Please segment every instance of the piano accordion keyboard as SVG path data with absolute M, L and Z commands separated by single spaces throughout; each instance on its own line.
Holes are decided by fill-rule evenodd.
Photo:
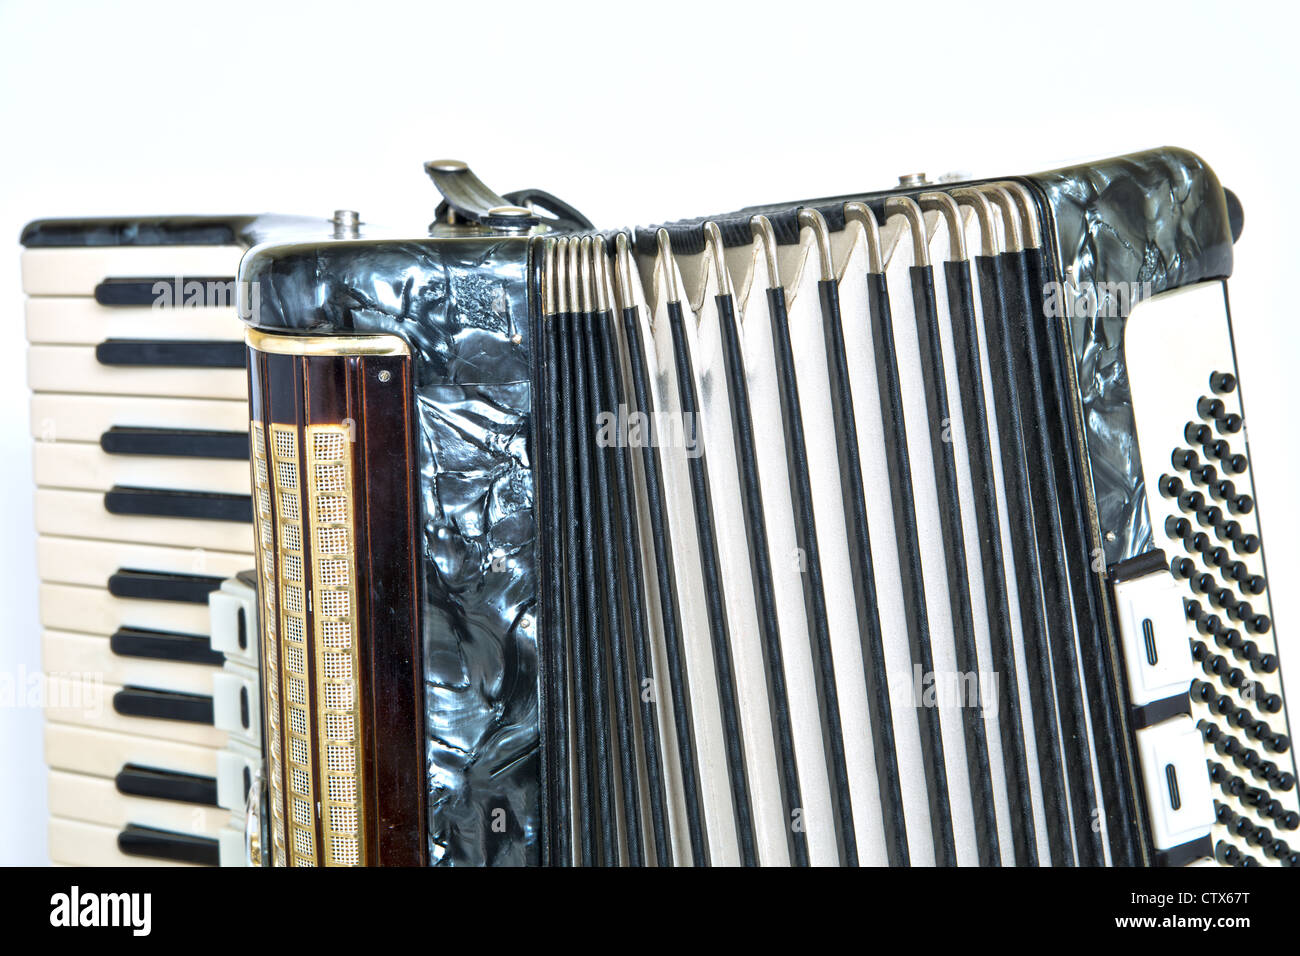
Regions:
M 255 633 L 256 600 L 221 583 L 254 566 L 242 334 L 231 293 L 242 248 L 231 246 L 27 248 L 23 260 L 32 405 L 43 669 L 46 673 L 51 857 L 56 863 L 91 865 L 243 863 L 243 806 L 261 771 L 257 658 L 238 649 L 233 601 L 248 605 L 243 629 Z M 185 277 L 205 277 L 198 291 L 209 299 L 184 303 Z M 228 598 L 215 619 L 208 600 L 217 590 Z M 222 626 L 226 652 L 214 644 L 213 620 Z

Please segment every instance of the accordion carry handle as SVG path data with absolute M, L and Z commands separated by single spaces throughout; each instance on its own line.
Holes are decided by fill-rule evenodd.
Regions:
M 431 233 L 438 226 L 472 223 L 508 235 L 524 234 L 538 227 L 566 231 L 594 231 L 593 223 L 571 206 L 543 190 L 527 189 L 501 195 L 491 189 L 461 161 L 450 159 L 427 161 L 424 168 L 443 198 L 435 212 L 435 220 L 430 226 Z M 547 216 L 539 215 L 538 208 L 551 214 Z
M 436 210 L 436 222 L 456 222 L 458 219 L 483 224 L 495 213 L 498 217 L 509 210 L 518 210 L 524 214 L 518 217 L 520 224 L 526 227 L 536 224 L 536 219 L 528 210 L 513 206 L 504 198 L 485 185 L 463 161 L 447 159 L 426 162 L 425 170 L 444 199 Z
M 596 230 L 594 223 L 574 207 L 550 193 L 540 189 L 528 188 L 503 194 L 503 198 L 513 205 L 527 208 L 535 212 L 541 211 L 554 220 L 553 226 L 567 230 L 592 232 Z M 548 216 L 544 215 L 541 220 L 548 224 Z

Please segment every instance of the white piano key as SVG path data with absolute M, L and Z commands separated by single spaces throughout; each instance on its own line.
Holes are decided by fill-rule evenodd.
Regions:
M 68 345 L 32 345 L 28 351 L 28 381 L 33 391 L 46 392 L 110 394 L 213 399 L 245 399 L 248 387 L 245 369 L 239 368 L 198 368 L 159 366 L 108 366 L 97 361 L 94 346 Z
M 248 494 L 251 485 L 248 461 L 137 455 L 115 455 L 104 452 L 98 444 L 56 441 L 36 443 L 33 449 L 34 477 L 38 486 L 98 491 L 107 491 L 116 485 L 177 490 L 238 494 Z
M 55 816 L 49 820 L 48 842 L 49 854 L 54 864 L 103 867 L 122 866 L 139 867 L 190 866 L 194 864 L 123 854 L 117 847 L 118 828 Z
M 151 306 L 103 306 L 90 297 L 79 296 L 30 297 L 26 304 L 26 326 L 28 342 L 35 344 L 96 345 L 109 338 L 128 339 L 212 340 L 243 341 L 243 326 L 235 309 L 224 307 L 155 308 Z
M 217 805 L 241 817 L 245 807 L 245 779 L 254 780 L 261 764 L 261 750 L 244 741 L 231 738 L 223 750 L 51 722 L 47 724 L 45 736 L 45 760 L 51 769 L 98 777 L 113 781 L 128 765 L 162 772 L 211 778 L 216 784 Z
M 28 295 L 93 296 L 95 287 L 106 278 L 129 277 L 169 278 L 179 275 L 196 277 L 234 278 L 244 251 L 242 246 L 178 246 L 108 246 L 65 248 L 30 248 L 22 253 L 23 290 Z
M 126 685 L 208 696 L 214 696 L 214 683 L 222 674 L 222 670 L 216 666 L 118 655 L 113 653 L 107 637 L 48 629 L 42 633 L 42 663 L 45 671 L 54 674 L 91 674 L 111 685 Z
M 50 721 L 45 726 L 45 762 L 52 768 L 112 779 L 125 765 L 130 764 L 179 773 L 218 778 L 224 750 L 93 727 L 78 726 Z
M 112 827 L 119 830 L 130 824 L 214 838 L 228 821 L 229 813 L 223 808 L 180 801 L 157 799 L 120 793 L 111 779 L 51 769 L 48 773 L 48 798 L 51 815 Z
M 128 627 L 202 635 L 207 635 L 210 622 L 207 604 L 116 597 L 103 587 L 43 583 L 40 587 L 41 620 L 44 627 L 108 636 L 120 628 Z
M 112 514 L 104 508 L 104 494 L 93 492 L 37 488 L 35 514 L 37 531 L 43 534 L 204 549 L 252 554 L 254 542 L 251 523 L 225 521 Z
M 47 535 L 39 535 L 37 547 L 37 567 L 40 580 L 51 583 L 104 587 L 112 574 L 124 569 L 228 578 L 255 566 L 255 557 L 250 553 L 227 552 L 197 548 L 167 547 Z
M 32 395 L 31 410 L 32 435 L 39 441 L 97 442 L 112 426 L 209 430 L 248 433 L 247 402 L 242 394 L 237 399 L 150 397 L 119 395 L 89 395 L 58 393 L 38 393 Z
M 113 709 L 113 696 L 123 687 L 105 681 L 96 674 L 83 672 L 46 675 L 42 685 L 48 720 L 122 733 L 153 737 L 214 748 L 226 746 L 227 734 L 209 725 L 184 721 L 122 715 Z

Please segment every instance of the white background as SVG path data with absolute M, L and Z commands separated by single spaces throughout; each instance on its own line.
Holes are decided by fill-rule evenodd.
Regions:
M 39 669 L 31 473 L 18 236 L 26 220 L 51 216 L 272 211 L 327 216 L 336 208 L 360 209 L 365 221 L 417 228 L 429 220 L 436 199 L 421 162 L 445 156 L 464 158 L 498 192 L 535 185 L 572 202 L 602 227 L 651 222 L 756 204 L 889 187 L 900 173 L 1007 175 L 1169 143 L 1199 152 L 1243 201 L 1247 217 L 1231 290 L 1259 501 L 1266 525 L 1275 616 L 1292 674 L 1300 663 L 1300 595 L 1297 590 L 1294 403 L 1300 320 L 1293 303 L 1300 246 L 1294 110 L 1299 90 L 1294 16 L 1285 5 L 1081 2 L 1065 5 L 964 3 L 678 2 L 576 4 L 490 0 L 456 3 L 69 3 L 0 1 L 0 311 L 0 491 L 4 532 L 0 550 L 0 675 Z M 0 709 L 0 863 L 43 862 L 45 817 L 39 710 Z

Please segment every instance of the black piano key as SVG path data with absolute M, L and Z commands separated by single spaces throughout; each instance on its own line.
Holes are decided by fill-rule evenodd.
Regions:
M 699 428 L 701 416 L 691 354 L 681 302 L 669 302 L 667 307 L 684 432 L 688 445 L 696 452 L 686 457 L 697 535 L 724 740 L 740 855 L 743 865 L 752 866 L 758 863 L 753 826 L 753 816 L 745 767 L 743 740 L 729 638 L 729 626 L 726 611 L 716 537 L 706 449 Z
M 252 523 L 252 506 L 251 495 L 115 486 L 104 495 L 105 509 L 111 513 L 121 515 L 198 519 Z
M 1006 316 L 1009 336 L 1016 342 L 1014 372 L 1018 386 L 1027 455 L 1029 487 L 1034 501 L 1034 523 L 1039 543 L 1039 554 L 1058 705 L 1077 849 L 1080 865 L 1100 865 L 1105 861 L 1099 829 L 1094 826 L 1097 803 L 1072 620 L 1069 583 L 1064 560 L 1064 546 L 1053 481 L 1052 451 L 1047 436 L 1048 427 L 1043 379 L 1036 357 L 1040 350 L 1039 311 L 1033 303 L 1037 300 L 1029 285 L 1028 264 L 1023 251 L 1002 253 L 1009 287 Z
M 883 273 L 868 273 L 869 314 L 882 415 L 899 565 L 912 661 L 925 674 L 934 672 L 909 456 L 887 280 Z M 935 707 L 919 707 L 921 741 L 936 861 L 941 866 L 956 866 L 956 854 L 939 713 Z
M 627 441 L 617 441 L 611 452 L 618 508 L 617 512 L 621 553 L 619 576 L 627 594 L 627 619 L 632 638 L 633 664 L 641 712 L 642 749 L 645 759 L 651 830 L 657 865 L 664 867 L 673 865 L 664 774 L 662 763 L 655 696 L 639 692 L 654 683 L 653 661 L 640 546 L 640 520 L 632 480 L 633 463 Z M 596 349 L 604 374 L 599 377 L 604 408 L 616 411 L 626 406 L 621 357 L 618 353 L 617 333 L 612 313 L 607 313 L 602 321 L 596 324 Z
M 97 284 L 94 290 L 95 301 L 101 305 L 113 307 L 146 306 L 164 308 L 175 308 L 205 306 L 235 309 L 237 304 L 235 300 L 236 281 L 234 277 L 171 276 L 167 277 L 109 277 Z
M 1023 346 L 1010 340 L 1005 329 L 1006 290 L 1001 258 L 993 256 L 976 256 L 975 261 L 980 281 L 983 315 L 1003 471 L 1010 536 L 1013 543 L 1012 554 L 1023 633 L 1027 679 L 1033 718 L 1039 778 L 1043 793 L 1050 863 L 1057 866 L 1073 865 L 1074 858 L 1051 673 L 1051 663 L 1042 598 L 1042 587 L 1036 551 L 1026 457 L 1012 351 Z
M 121 794 L 211 806 L 217 807 L 217 780 L 211 777 L 159 769 L 133 764 L 125 764 L 115 777 L 116 788 Z
M 99 363 L 106 366 L 238 369 L 246 368 L 247 349 L 242 342 L 233 341 L 128 339 L 109 339 L 96 346 L 95 355 Z
M 212 430 L 114 426 L 101 435 L 100 444 L 103 451 L 110 454 L 238 460 L 249 460 L 249 437 L 247 433 Z
M 122 656 L 215 666 L 221 666 L 225 659 L 224 654 L 211 648 L 210 639 L 206 636 L 129 627 L 117 629 L 110 638 L 110 648 L 113 653 Z
M 586 663 L 590 682 L 587 686 L 596 789 L 595 810 L 600 840 L 598 858 L 605 867 L 619 863 L 615 798 L 613 790 L 613 753 L 609 707 L 609 673 L 605 650 L 608 636 L 608 614 L 601 595 L 601 570 L 598 565 L 598 536 L 594 439 L 596 434 L 595 416 L 589 402 L 587 322 L 591 313 L 575 312 L 571 326 L 575 406 L 577 414 L 577 473 L 579 477 L 581 582 L 586 628 L 580 633 L 585 642 Z
M 130 686 L 115 692 L 113 699 L 114 711 L 124 716 L 151 718 L 211 725 L 213 721 L 213 700 L 209 696 Z
M 855 867 L 858 862 L 856 833 L 846 761 L 843 732 L 828 621 L 827 601 L 822 574 L 800 400 L 784 288 L 768 288 L 767 295 L 781 404 L 788 473 L 793 504 L 797 545 L 803 556 L 802 580 L 814 662 L 817 672 L 817 693 L 830 779 L 837 842 L 841 863 Z
M 601 626 L 598 630 L 601 672 L 607 681 L 608 692 L 613 702 L 612 718 L 614 735 L 617 739 L 617 766 L 618 786 L 622 791 L 624 828 L 628 866 L 642 866 L 644 862 L 640 813 L 640 787 L 636 771 L 632 692 L 628 679 L 616 538 L 615 505 L 610 472 L 612 449 L 610 444 L 597 441 L 591 452 L 594 481 L 594 509 L 587 518 L 595 517 L 598 542 L 593 554 L 597 561 L 597 579 L 603 593 L 603 602 L 599 602 Z M 593 435 L 603 430 L 600 423 L 604 415 L 618 413 L 605 405 L 603 383 L 605 370 L 597 341 L 597 326 L 613 319 L 609 313 L 590 311 L 582 316 L 583 353 L 585 358 L 586 401 Z M 619 859 L 616 829 L 607 855 L 616 863 Z M 612 814 L 617 822 L 617 807 Z
M 888 861 L 891 866 L 907 866 L 910 860 L 885 660 L 879 613 L 860 450 L 837 283 L 830 280 L 819 281 L 824 340 L 830 377 L 832 403 L 850 562 L 860 634 L 874 754 Z
M 569 780 L 567 655 L 564 650 L 564 575 L 562 531 L 562 465 L 560 457 L 560 405 L 558 393 L 556 317 L 550 314 L 542 318 L 538 349 L 542 397 L 536 413 L 541 423 L 541 454 L 538 462 L 539 500 L 546 502 L 541 512 L 543 546 L 538 553 L 538 573 L 543 597 L 539 650 L 541 761 L 541 813 L 545 826 L 542 836 L 542 865 L 567 866 L 572 864 Z
M 223 578 L 213 576 L 125 569 L 120 569 L 108 578 L 108 590 L 116 597 L 191 603 L 207 605 L 210 593 L 220 588 Z
M 575 360 L 572 333 L 576 318 L 571 311 L 557 317 L 559 328 L 558 367 L 563 416 L 562 429 L 564 473 L 563 479 L 564 497 L 563 531 L 565 555 L 565 591 L 567 614 L 566 649 L 572 668 L 572 701 L 574 737 L 573 762 L 576 779 L 578 862 L 584 866 L 594 866 L 598 838 L 594 808 L 589 709 L 589 680 L 584 641 L 591 625 L 583 594 L 580 523 L 585 519 L 579 505 L 579 488 L 588 480 L 578 461 L 578 433 L 581 427 L 575 383 Z
M 118 850 L 126 855 L 212 866 L 219 865 L 220 860 L 218 840 L 212 838 L 129 824 L 117 837 Z
M 970 261 L 950 261 L 945 263 L 947 290 L 971 474 L 980 547 L 984 587 L 994 665 L 999 676 L 999 722 L 1004 763 L 1007 770 L 1008 807 L 1016 866 L 1038 866 L 1038 858 L 1020 699 L 997 498 L 997 488 L 987 421 L 988 412 L 981 368 Z
M 1098 577 L 1092 573 L 1088 529 L 1080 488 L 1084 487 L 1079 455 L 1071 424 L 1074 420 L 1067 398 L 1070 388 L 1066 374 L 1071 353 L 1062 323 L 1045 318 L 1045 331 L 1039 343 L 1046 406 L 1056 426 L 1048 428 L 1065 544 L 1065 553 L 1070 584 L 1075 602 L 1080 658 L 1088 688 L 1092 732 L 1103 802 L 1108 809 L 1107 818 L 1113 866 L 1133 866 L 1138 864 L 1137 812 L 1133 792 L 1124 784 L 1129 775 L 1125 765 L 1124 732 L 1117 717 L 1123 704 L 1118 693 L 1122 683 L 1115 672 L 1100 625 L 1103 605 Z M 1026 252 L 1030 290 L 1046 290 L 1046 267 L 1042 247 L 1034 247 Z
M 690 702 L 686 689 L 686 675 L 676 584 L 671 562 L 674 552 L 662 494 L 663 482 L 659 451 L 654 440 L 642 442 L 646 502 L 650 520 L 650 537 L 654 553 L 656 582 L 665 641 L 665 651 L 686 810 L 687 827 L 693 861 L 698 866 L 708 865 L 709 855 L 701 803 L 700 786 Z M 656 409 L 650 394 L 643 339 L 636 306 L 623 309 L 623 322 L 630 359 L 632 398 L 628 413 L 639 412 L 653 423 Z
M 749 556 L 762 640 L 769 704 L 779 760 L 785 819 L 791 822 L 803 808 L 773 580 L 768 538 L 757 460 L 753 419 L 747 388 L 742 346 L 733 295 L 719 295 L 717 299 L 726 377 L 741 491 L 743 497 Z M 806 834 L 803 828 L 786 825 L 791 862 L 796 866 L 808 866 L 810 862 Z

